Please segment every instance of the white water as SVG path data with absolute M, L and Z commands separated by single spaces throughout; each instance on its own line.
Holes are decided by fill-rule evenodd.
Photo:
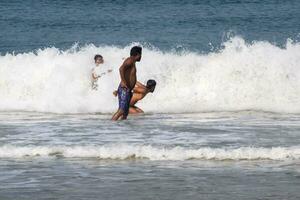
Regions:
M 220 148 L 208 148 L 210 147 L 194 149 L 181 147 L 165 148 L 159 148 L 148 145 L 147 146 L 139 145 L 120 145 L 100 146 L 23 146 L 25 147 L 8 145 L 0 147 L 0 158 L 11 158 L 34 157 L 38 156 L 45 157 L 61 156 L 69 158 L 86 158 L 109 159 L 119 159 L 123 160 L 128 159 L 138 159 L 161 160 L 186 160 L 190 159 L 213 160 L 288 160 L 300 160 L 300 147 L 283 147 L 265 148 L 243 147 L 234 149 Z
M 149 112 L 177 113 L 192 112 L 216 111 L 257 110 L 291 113 L 300 113 L 300 43 L 287 42 L 286 47 L 282 49 L 267 42 L 255 42 L 249 45 L 241 38 L 236 37 L 224 43 L 224 48 L 217 52 L 206 54 L 201 54 L 193 52 L 188 52 L 179 55 L 171 52 L 164 52 L 144 48 L 142 61 L 137 64 L 138 78 L 141 82 L 145 82 L 149 79 L 156 79 L 158 84 L 155 93 L 147 96 L 139 105 Z M 63 113 L 81 113 L 96 112 L 109 113 L 114 111 L 117 107 L 117 99 L 113 97 L 112 92 L 118 85 L 119 80 L 118 69 L 124 57 L 128 56 L 131 47 L 120 48 L 111 46 L 97 47 L 90 45 L 79 49 L 73 48 L 66 51 L 61 51 L 53 47 L 33 52 L 14 55 L 8 54 L 0 57 L 0 111 L 7 111 L 18 110 Z M 97 52 L 103 55 L 107 66 L 114 69 L 113 73 L 99 80 L 99 91 L 91 91 L 90 86 L 90 71 L 93 64 L 93 57 Z

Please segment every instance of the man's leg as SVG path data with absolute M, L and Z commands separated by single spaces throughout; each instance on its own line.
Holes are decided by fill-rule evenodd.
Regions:
M 121 116 L 122 118 L 120 119 L 123 119 L 124 113 L 124 111 L 120 109 L 118 109 L 118 111 L 113 115 L 112 119 L 113 121 L 117 121 Z
M 141 109 L 135 106 L 130 106 L 129 110 L 129 114 L 140 114 L 145 112 Z
M 118 89 L 118 93 L 119 107 L 118 111 L 113 115 L 112 120 L 116 121 L 120 119 L 123 120 L 127 119 L 127 118 L 129 107 L 130 100 L 132 95 L 130 91 L 127 90 L 129 89 L 119 87 Z
M 123 101 L 122 96 L 122 87 L 121 89 L 119 85 L 117 92 L 116 90 L 115 92 L 117 93 L 119 103 L 119 107 L 116 113 L 113 115 L 111 120 L 115 121 L 120 120 L 118 119 L 124 115 L 124 110 L 122 110 Z

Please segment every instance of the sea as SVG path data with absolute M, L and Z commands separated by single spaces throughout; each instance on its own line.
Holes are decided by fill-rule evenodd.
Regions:
M 238 200 L 300 200 L 300 0 L 142 0 L 138 1 L 106 0 L 101 1 L 83 0 L 0 0 L 0 200 L 81 200 L 106 199 L 117 200 L 217 200 L 221 199 Z M 149 78 L 157 81 L 156 89 L 136 105 L 146 113 L 138 115 L 130 115 L 126 121 L 113 122 L 110 117 L 118 108 L 118 100 L 112 94 L 119 84 L 119 68 L 135 44 L 143 48 L 141 62 L 136 63 L 138 80 L 144 84 Z M 98 79 L 98 90 L 91 90 L 91 71 L 94 66 L 94 54 L 101 54 L 104 58 L 103 69 L 113 69 L 112 73 L 107 74 Z

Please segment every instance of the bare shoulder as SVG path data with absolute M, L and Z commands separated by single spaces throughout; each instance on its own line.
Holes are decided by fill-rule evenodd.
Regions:
M 125 65 L 132 66 L 134 63 L 133 59 L 131 57 L 127 57 L 129 58 L 126 58 L 123 64 Z

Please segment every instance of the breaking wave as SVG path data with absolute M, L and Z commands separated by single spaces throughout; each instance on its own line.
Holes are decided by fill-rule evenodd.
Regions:
M 122 145 L 100 146 L 23 146 L 25 147 L 19 146 L 6 145 L 0 147 L 0 158 L 13 158 L 36 157 L 54 157 L 77 158 L 115 159 L 117 160 L 138 159 L 161 160 L 179 160 L 179 161 L 192 159 L 205 160 L 292 160 L 300 160 L 300 147 L 278 147 L 268 148 L 246 147 L 242 147 L 234 149 L 226 148 L 214 148 L 206 147 L 194 149 L 183 147 L 156 147 L 149 145 Z
M 223 44 L 223 48 L 217 51 L 205 54 L 187 51 L 179 53 L 170 51 L 165 52 L 152 48 L 144 48 L 142 61 L 137 64 L 138 78 L 141 82 L 145 82 L 149 79 L 156 79 L 158 84 L 155 92 L 147 96 L 139 105 L 148 112 L 177 113 L 194 112 L 254 110 L 289 113 L 300 113 L 300 43 L 288 41 L 283 49 L 268 42 L 260 41 L 248 43 L 239 37 L 234 37 Z M 117 100 L 112 94 L 113 90 L 117 88 L 119 81 L 118 69 L 122 62 L 124 57 L 128 56 L 130 46 L 122 48 L 111 46 L 103 46 L 97 47 L 91 44 L 80 48 L 74 47 L 65 51 L 60 50 L 54 47 L 38 50 L 34 52 L 16 54 L 7 54 L 0 57 L 0 111 L 32 111 L 62 113 L 91 113 L 95 112 L 112 113 L 117 107 Z M 113 69 L 112 73 L 103 77 L 99 81 L 99 91 L 91 90 L 90 72 L 93 65 L 93 56 L 97 53 L 104 55 L 106 69 Z

